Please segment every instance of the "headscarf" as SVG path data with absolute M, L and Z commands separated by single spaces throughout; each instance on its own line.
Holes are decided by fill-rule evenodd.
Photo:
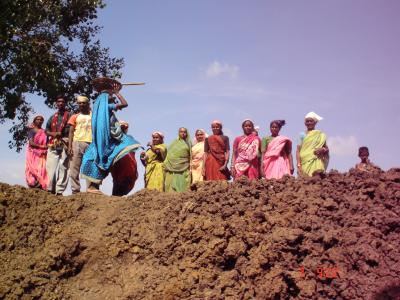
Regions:
M 35 127 L 35 123 L 34 123 L 37 118 L 41 117 L 43 119 L 45 118 L 41 115 L 37 115 L 35 116 L 34 117 L 32 123 L 28 125 L 28 128 L 31 129 Z
M 154 131 L 152 134 L 152 135 L 157 134 L 162 137 L 163 140 L 164 138 L 164 134 L 160 131 Z
M 310 118 L 314 120 L 316 122 L 323 120 L 323 118 L 314 112 L 312 111 L 313 112 L 308 112 L 310 113 L 306 114 L 305 119 Z
M 190 165 L 191 151 L 191 146 L 189 134 L 187 135 L 186 139 L 181 139 L 179 135 L 169 146 L 167 150 L 167 155 L 164 161 L 164 166 L 167 171 L 174 172 L 182 172 L 189 169 Z M 187 129 L 184 126 L 178 129 L 184 128 L 186 131 L 188 133 Z
M 208 136 L 207 132 L 203 129 L 197 129 L 195 132 L 195 136 L 197 132 L 197 131 L 201 131 L 204 135 L 206 139 Z M 197 140 L 196 135 L 193 139 L 192 140 L 192 146 L 196 145 L 198 143 Z
M 84 102 L 88 103 L 89 102 L 89 98 L 85 96 L 81 95 L 79 95 L 76 97 L 76 101 L 79 102 Z
M 219 120 L 216 120 L 212 121 L 211 125 L 214 124 L 218 124 L 222 126 L 222 122 Z
M 253 125 L 254 128 L 254 122 L 250 119 L 246 118 L 248 119 L 244 119 L 242 122 L 242 128 L 244 124 L 244 123 L 248 121 L 250 121 Z

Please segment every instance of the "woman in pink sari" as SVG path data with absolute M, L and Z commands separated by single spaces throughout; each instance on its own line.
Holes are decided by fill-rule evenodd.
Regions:
M 243 135 L 235 138 L 233 145 L 232 165 L 231 170 L 232 175 L 236 179 L 242 176 L 246 176 L 250 179 L 258 179 L 260 174 L 259 170 L 260 168 L 259 156 L 261 148 L 261 141 L 255 131 L 254 124 L 251 120 L 247 119 L 242 122 Z
M 262 170 L 263 176 L 267 179 L 279 179 L 286 175 L 292 175 L 294 171 L 292 153 L 292 142 L 288 137 L 279 135 L 279 131 L 285 124 L 285 120 L 275 120 L 270 123 L 271 136 L 262 139 Z
M 46 191 L 48 180 L 46 170 L 47 142 L 47 137 L 42 127 L 44 120 L 43 116 L 39 116 L 34 117 L 33 123 L 29 126 L 28 139 L 29 140 L 26 151 L 26 157 L 25 172 L 27 185 L 32 188 L 40 188 Z

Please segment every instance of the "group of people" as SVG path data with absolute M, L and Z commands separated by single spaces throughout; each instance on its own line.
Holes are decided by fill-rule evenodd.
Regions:
M 243 135 L 235 137 L 231 151 L 229 139 L 223 132 L 223 125 L 221 121 L 216 120 L 211 123 L 212 134 L 208 136 L 204 129 L 196 129 L 194 141 L 190 140 L 188 130 L 183 127 L 179 129 L 178 136 L 168 147 L 164 144 L 164 136 L 161 132 L 157 131 L 152 134 L 152 141 L 148 145 L 148 150 L 141 153 L 140 158 L 145 168 L 145 188 L 162 191 L 186 191 L 192 183 L 203 181 L 236 179 L 243 176 L 253 179 L 265 178 L 270 179 L 279 179 L 286 175 L 293 175 L 294 169 L 292 150 L 292 141 L 287 137 L 279 134 L 281 129 L 285 124 L 285 120 L 275 120 L 270 123 L 271 135 L 261 139 L 252 120 L 247 119 L 242 122 Z M 316 113 L 312 112 L 306 115 L 305 120 L 307 131 L 302 137 L 301 142 L 296 151 L 297 164 L 299 175 L 311 176 L 319 172 L 325 172 L 328 164 L 329 150 L 326 144 L 326 134 L 314 128 L 321 119 Z M 228 165 L 231 157 L 230 168 Z
M 105 90 L 100 93 L 91 110 L 89 99 L 83 95 L 76 98 L 79 110 L 75 115 L 66 110 L 65 100 L 61 95 L 56 99 L 57 112 L 49 118 L 44 130 L 42 126 L 45 118 L 37 115 L 29 127 L 26 163 L 26 178 L 28 186 L 41 188 L 55 194 L 63 194 L 70 179 L 73 194 L 80 192 L 80 176 L 87 180 L 87 192 L 100 194 L 99 186 L 110 172 L 113 178 L 113 195 L 126 195 L 131 191 L 138 177 L 135 153 L 142 146 L 128 133 L 129 123 L 116 119 L 115 112 L 128 106 L 127 102 L 119 92 L 118 87 L 114 85 L 113 89 Z M 243 134 L 235 138 L 231 150 L 228 136 L 224 135 L 222 121 L 216 120 L 211 123 L 212 134 L 208 135 L 204 129 L 197 129 L 192 142 L 187 128 L 179 127 L 178 136 L 168 147 L 164 142 L 164 134 L 159 131 L 152 132 L 152 140 L 148 144 L 148 149 L 140 153 L 140 159 L 145 168 L 145 188 L 155 190 L 168 192 L 173 191 L 179 192 L 188 190 L 192 183 L 203 181 L 236 179 L 243 176 L 253 179 L 279 179 L 286 175 L 291 176 L 294 172 L 294 164 L 292 152 L 292 141 L 279 132 L 285 124 L 285 120 L 273 120 L 270 124 L 270 135 L 261 139 L 252 120 L 247 119 L 242 122 Z M 323 119 L 318 114 L 311 112 L 304 117 L 306 130 L 300 137 L 300 141 L 296 149 L 297 172 L 301 176 L 312 176 L 326 171 L 329 160 L 329 151 L 326 134 L 316 128 L 317 123 Z M 362 162 L 355 167 L 361 170 L 367 170 L 378 168 L 368 160 L 368 148 L 361 147 L 359 153 Z M 117 103 L 114 94 L 118 99 Z
M 113 195 L 126 195 L 131 191 L 138 176 L 134 152 L 141 146 L 134 138 L 127 133 L 129 124 L 116 118 L 115 112 L 128 106 L 127 100 L 119 93 L 119 88 L 116 84 L 112 89 L 101 91 L 91 109 L 89 99 L 84 96 L 78 96 L 76 100 L 78 107 L 78 112 L 74 115 L 66 109 L 66 102 L 64 96 L 58 96 L 56 100 L 57 112 L 51 116 L 43 129 L 44 118 L 40 115 L 34 117 L 32 124 L 28 128 L 28 143 L 26 153 L 26 162 L 25 173 L 28 186 L 43 189 L 57 195 L 62 195 L 70 181 L 73 194 L 81 192 L 80 177 L 87 180 L 87 192 L 101 194 L 99 187 L 103 180 L 111 173 L 113 180 Z M 115 94 L 119 101 L 114 98 Z

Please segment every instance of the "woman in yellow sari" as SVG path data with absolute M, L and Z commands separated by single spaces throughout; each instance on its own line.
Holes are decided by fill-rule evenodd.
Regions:
M 207 135 L 205 131 L 202 129 L 198 129 L 195 133 L 195 138 L 192 149 L 191 169 L 192 175 L 192 181 L 193 183 L 203 181 L 204 156 L 204 142 Z
M 152 190 L 164 191 L 164 184 L 165 174 L 163 166 L 163 162 L 165 159 L 167 152 L 166 146 L 163 141 L 164 140 L 164 136 L 161 132 L 157 131 L 152 134 L 152 142 L 148 143 L 149 148 L 146 152 L 142 152 L 140 156 L 141 161 L 145 168 L 145 188 Z
M 300 143 L 297 148 L 296 154 L 297 162 L 297 166 L 299 175 L 312 176 L 319 173 L 324 173 L 327 168 L 329 160 L 329 149 L 326 143 L 327 138 L 326 134 L 319 130 L 316 130 L 315 127 L 318 121 L 322 120 L 322 117 L 313 112 L 309 112 L 305 117 L 305 125 L 308 131 L 300 137 Z
M 188 190 L 191 183 L 190 167 L 191 155 L 191 143 L 189 138 L 187 129 L 182 126 L 179 130 L 179 136 L 170 144 L 168 148 L 168 152 L 166 158 L 164 162 L 165 176 L 165 191 L 168 192 L 174 191 L 177 192 L 182 192 Z

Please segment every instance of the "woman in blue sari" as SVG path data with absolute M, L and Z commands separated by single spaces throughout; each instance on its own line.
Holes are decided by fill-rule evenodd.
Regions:
M 122 109 L 128 106 L 127 102 L 119 92 L 119 86 L 114 83 L 113 90 L 102 91 L 96 100 L 93 106 L 92 117 L 92 142 L 87 149 L 84 155 L 81 170 L 82 177 L 89 181 L 87 192 L 97 194 L 101 194 L 99 187 L 105 177 L 106 178 L 112 167 L 118 161 L 126 155 L 142 146 L 132 136 L 128 135 L 123 132 L 114 112 Z M 112 93 L 116 95 L 120 102 L 117 104 L 113 103 Z

